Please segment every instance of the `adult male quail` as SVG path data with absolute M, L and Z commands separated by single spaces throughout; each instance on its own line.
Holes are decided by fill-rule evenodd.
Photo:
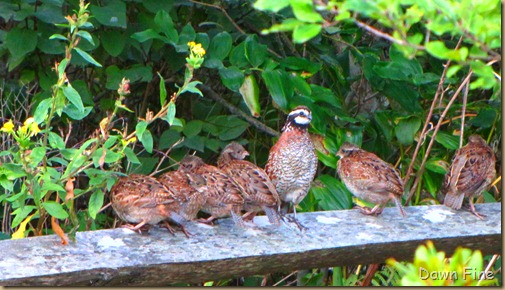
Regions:
M 241 212 L 244 202 L 243 198 L 238 187 L 230 177 L 229 177 L 222 171 L 216 167 L 205 163 L 200 157 L 189 155 L 180 161 L 180 170 L 186 173 L 192 173 L 200 176 L 204 178 L 207 186 L 206 197 L 206 201 L 202 207 L 202 211 L 211 215 L 208 219 L 200 221 L 207 223 L 211 223 L 214 219 L 224 217 L 231 216 L 237 226 L 245 226 L 241 216 Z
M 312 119 L 311 112 L 306 106 L 298 106 L 291 111 L 288 116 L 280 137 L 276 143 L 270 150 L 268 160 L 265 169 L 266 172 L 275 186 L 283 205 L 283 210 L 285 213 L 290 202 L 293 206 L 294 214 L 296 220 L 296 205 L 302 201 L 307 194 L 316 173 L 318 160 L 313 143 L 307 130 Z
M 495 177 L 496 173 L 495 166 L 495 156 L 491 147 L 487 145 L 486 141 L 478 135 L 470 135 L 468 144 L 457 150 L 454 156 L 448 172 L 446 173 L 441 192 L 446 193 L 443 204 L 456 210 L 462 207 L 464 197 L 469 198 L 470 209 L 473 214 L 481 219 L 485 216 L 477 212 L 473 203 L 473 199 L 479 196 L 488 187 Z
M 363 213 L 369 215 L 378 215 L 383 211 L 383 207 L 390 201 L 394 202 L 403 216 L 407 216 L 401 204 L 401 198 L 405 187 L 399 174 L 392 165 L 384 161 L 374 154 L 366 151 L 351 143 L 344 142 L 337 153 L 340 159 L 337 163 L 337 171 L 340 178 L 353 195 L 359 198 L 377 204 L 371 211 L 369 208 L 361 208 Z
M 149 227 L 163 221 L 171 219 L 177 223 L 181 221 L 180 217 L 177 213 L 180 207 L 180 203 L 176 196 L 166 187 L 153 177 L 136 174 L 120 178 L 111 189 L 110 196 L 112 206 L 117 215 L 124 221 L 131 224 L 123 226 L 134 231 L 140 230 L 144 226 Z M 173 231 L 169 226 L 167 228 L 173 233 Z
M 232 178 L 239 187 L 244 198 L 244 208 L 249 214 L 253 215 L 262 210 L 266 213 L 270 222 L 276 225 L 280 225 L 280 217 L 278 212 L 280 204 L 279 196 L 274 186 L 271 182 L 268 176 L 263 169 L 252 163 L 243 159 L 249 155 L 242 145 L 236 142 L 232 142 L 223 149 L 217 163 L 218 167 L 225 172 L 228 176 Z

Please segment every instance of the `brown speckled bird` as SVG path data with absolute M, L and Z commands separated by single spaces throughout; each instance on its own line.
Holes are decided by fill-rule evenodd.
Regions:
M 184 173 L 180 168 L 179 170 L 166 172 L 158 177 L 158 180 L 175 194 L 180 201 L 180 209 L 178 214 L 188 221 L 194 220 L 206 201 L 206 192 L 208 189 L 204 178 L 198 175 L 191 173 Z
M 401 204 L 401 198 L 403 194 L 404 188 L 402 180 L 399 174 L 392 165 L 384 161 L 374 154 L 366 151 L 351 143 L 345 142 L 340 148 L 336 155 L 341 158 L 337 163 L 337 171 L 340 178 L 353 195 L 359 198 L 370 202 L 377 205 L 371 210 L 368 208 L 361 208 L 363 213 L 369 215 L 378 215 L 383 211 L 383 207 L 390 201 L 394 202 L 403 216 L 407 216 Z
M 275 186 L 283 205 L 283 210 L 285 213 L 290 202 L 293 206 L 294 213 L 296 218 L 296 205 L 302 201 L 307 194 L 316 173 L 318 160 L 313 143 L 307 130 L 312 119 L 311 112 L 306 106 L 298 106 L 291 111 L 288 116 L 280 137 L 274 146 L 270 149 L 269 156 L 265 169 L 266 172 Z
M 217 163 L 218 167 L 231 177 L 240 188 L 244 198 L 244 208 L 248 213 L 245 215 L 253 215 L 262 210 L 266 213 L 270 222 L 276 225 L 280 225 L 280 217 L 278 212 L 280 204 L 279 196 L 274 186 L 271 182 L 268 176 L 263 169 L 248 161 L 244 160 L 249 154 L 242 145 L 236 142 L 232 142 L 223 149 Z
M 128 176 L 119 178 L 117 182 L 111 189 L 110 194 L 112 207 L 118 216 L 124 221 L 131 224 L 124 226 L 134 231 L 140 230 L 144 226 L 149 227 L 163 221 L 170 219 L 177 223 L 182 222 L 178 213 L 180 205 L 179 201 L 173 193 L 156 179 L 153 177 L 136 174 Z M 173 233 L 173 230 L 167 225 L 169 230 Z
M 469 198 L 470 209 L 473 214 L 482 219 L 484 215 L 478 213 L 475 208 L 473 203 L 473 199 L 481 194 L 491 183 L 495 177 L 496 173 L 495 166 L 495 156 L 491 147 L 487 145 L 486 141 L 478 135 L 470 135 L 468 144 L 457 150 L 453 158 L 452 163 L 445 177 L 441 192 L 446 193 L 443 204 L 456 210 L 462 207 L 464 197 Z
M 216 218 L 226 217 L 231 215 L 236 225 L 241 226 L 245 226 L 241 216 L 241 212 L 244 202 L 243 198 L 238 187 L 230 177 L 229 177 L 222 171 L 216 167 L 205 163 L 200 157 L 189 155 L 180 161 L 180 170 L 186 173 L 192 173 L 200 176 L 204 178 L 207 186 L 206 197 L 206 201 L 202 208 L 202 211 L 211 215 L 208 219 L 201 221 L 208 223 L 212 222 Z

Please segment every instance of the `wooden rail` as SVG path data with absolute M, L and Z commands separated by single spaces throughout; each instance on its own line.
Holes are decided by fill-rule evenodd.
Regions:
M 284 225 L 277 228 L 268 224 L 265 217 L 255 217 L 258 227 L 244 230 L 234 228 L 233 223 L 227 218 L 214 227 L 197 224 L 188 225 L 188 229 L 193 235 L 189 240 L 179 231 L 174 237 L 164 229 L 152 228 L 148 235 L 140 235 L 126 229 L 113 229 L 77 233 L 77 242 L 62 246 L 58 237 L 53 235 L 15 240 L 0 241 L 0 285 L 9 286 L 160 286 L 183 282 L 192 283 L 283 271 L 359 264 L 380 263 L 391 257 L 401 260 L 411 260 L 415 249 L 426 240 L 432 240 L 438 250 L 445 250 L 449 256 L 457 246 L 479 249 L 485 254 L 502 253 L 501 216 L 501 204 L 497 203 L 477 204 L 477 210 L 488 217 L 481 221 L 467 211 L 454 211 L 442 206 L 419 206 L 406 208 L 408 216 L 402 219 L 396 208 L 386 208 L 380 217 L 365 216 L 354 210 L 299 213 L 298 218 L 309 230 L 300 233 L 296 228 Z

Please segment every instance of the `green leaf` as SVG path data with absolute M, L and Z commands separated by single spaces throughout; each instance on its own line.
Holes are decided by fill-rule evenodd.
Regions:
M 305 22 L 312 23 L 318 23 L 323 21 L 323 19 L 321 15 L 315 11 L 312 0 L 289 0 L 290 3 L 294 13 L 297 19 Z
M 231 65 L 239 68 L 244 68 L 249 65 L 249 62 L 245 54 L 245 42 L 243 42 L 238 45 L 234 47 L 231 51 L 229 56 L 229 60 Z
M 448 149 L 455 150 L 459 148 L 459 136 L 457 136 L 451 135 L 441 131 L 439 131 L 434 139 L 443 146 Z
M 52 201 L 45 201 L 47 202 L 43 202 L 42 205 L 50 215 L 56 218 L 60 219 L 64 219 L 68 218 L 68 213 L 63 209 L 62 205 L 56 202 Z
M 185 92 L 189 92 L 197 94 L 203 97 L 203 95 L 201 91 L 197 88 L 195 87 L 200 84 L 202 83 L 199 81 L 191 81 L 193 82 L 188 83 L 181 92 L 181 94 Z
M 145 0 L 141 1 L 142 5 L 150 12 L 155 13 L 161 10 L 163 10 L 167 12 L 171 12 L 174 2 L 174 0 L 166 0 L 162 1 L 156 0 Z
M 495 121 L 497 116 L 497 112 L 494 109 L 490 108 L 484 108 L 480 110 L 477 116 L 469 121 L 470 124 L 481 128 L 489 128 L 493 125 Z
M 289 108 L 288 103 L 288 99 L 292 97 L 293 93 L 293 85 L 288 77 L 286 72 L 281 70 L 271 70 L 269 71 L 264 71 L 261 75 L 274 101 L 282 110 L 287 111 Z
M 171 147 L 178 141 L 182 138 L 179 132 L 173 129 L 168 129 L 170 130 L 165 130 L 161 135 L 160 139 L 159 140 L 159 149 L 162 150 L 167 149 Z
M 190 137 L 198 135 L 201 131 L 202 130 L 203 122 L 199 120 L 193 120 L 189 122 L 184 127 L 183 132 L 185 136 Z
M 136 134 L 139 141 L 141 142 L 148 153 L 152 153 L 153 145 L 153 140 L 151 132 L 147 129 L 147 125 L 148 125 L 146 121 L 140 121 L 136 126 Z
M 266 34 L 274 32 L 282 32 L 291 31 L 295 29 L 297 27 L 304 24 L 304 22 L 302 22 L 296 19 L 290 18 L 285 20 L 280 24 L 276 24 L 272 25 L 269 29 L 266 29 L 261 31 L 262 34 Z
M 54 34 L 49 37 L 50 40 L 54 39 L 58 39 L 60 40 L 67 41 L 68 43 L 68 39 L 62 35 L 60 34 Z
M 446 59 L 456 61 L 465 61 L 468 55 L 468 48 L 464 47 L 457 49 L 448 49 L 442 41 L 430 41 L 425 46 L 427 51 L 432 55 L 440 59 L 444 60 Z
M 441 159 L 432 158 L 426 162 L 426 169 L 436 173 L 442 174 L 446 174 L 446 173 L 448 170 L 449 166 L 447 162 Z
M 164 34 L 172 45 L 176 45 L 179 41 L 179 36 L 177 30 L 176 30 L 172 19 L 166 11 L 162 10 L 157 12 L 155 16 L 154 21 L 156 25 L 156 30 Z
M 146 29 L 146 30 L 132 34 L 131 37 L 141 43 L 145 42 L 149 40 L 156 39 L 165 40 L 166 38 L 159 35 L 159 33 L 152 29 Z
M 165 120 L 171 127 L 173 124 L 176 112 L 176 105 L 171 100 L 168 105 L 167 111 L 166 115 L 161 119 Z
M 245 55 L 250 64 L 254 67 L 259 67 L 265 60 L 267 56 L 267 45 L 260 44 L 257 35 L 252 35 L 247 37 L 245 41 Z
M 212 38 L 212 39 L 209 47 L 207 53 L 209 57 L 210 58 L 214 58 L 222 61 L 229 53 L 232 47 L 232 38 L 230 34 L 226 32 L 221 32 Z
M 88 42 L 94 46 L 95 45 L 92 37 L 90 33 L 86 31 L 82 30 L 81 30 L 77 32 L 77 35 L 87 40 Z
M 331 176 L 325 174 L 320 176 L 317 178 L 324 186 L 313 186 L 311 190 L 319 204 L 323 210 L 337 210 L 348 209 L 352 207 L 352 196 L 343 183 Z
M 43 122 L 47 118 L 48 110 L 51 106 L 52 102 L 52 98 L 48 98 L 43 100 L 37 105 L 37 106 L 34 113 L 34 119 L 37 124 L 39 124 Z
M 96 18 L 98 22 L 106 26 L 115 27 L 119 27 L 125 29 L 127 28 L 126 17 L 126 5 L 123 1 L 115 0 L 111 0 L 106 2 L 105 1 L 106 5 L 101 7 L 93 5 L 89 7 L 91 14 Z
M 255 117 L 259 117 L 260 115 L 259 93 L 259 89 L 256 81 L 253 74 L 246 77 L 242 85 L 239 90 L 240 93 L 252 116 Z
M 395 136 L 397 137 L 398 141 L 404 145 L 409 145 L 413 143 L 415 135 L 420 128 L 421 124 L 421 120 L 419 118 L 415 117 L 409 117 L 407 118 L 403 118 L 399 120 L 399 122 L 395 128 Z
M 13 229 L 15 228 L 37 207 L 33 206 L 30 206 L 26 205 L 24 206 L 19 208 L 13 211 L 12 214 L 13 215 L 15 216 L 13 220 L 12 221 L 11 228 Z
M 382 112 L 377 112 L 374 114 L 374 118 L 385 137 L 388 142 L 392 141 L 393 134 L 393 130 L 394 128 L 391 120 L 392 116 L 391 112 L 381 111 Z
M 266 0 L 259 0 L 254 3 L 254 8 L 259 10 L 277 12 L 286 7 L 289 5 L 289 0 L 280 0 L 276 1 Z
M 19 27 L 15 27 L 9 31 L 5 35 L 5 46 L 9 51 L 12 57 L 9 61 L 9 72 L 13 69 L 18 65 L 19 65 L 26 55 L 31 52 L 34 51 L 37 45 L 37 32 L 33 30 L 29 29 L 20 29 Z
M 114 57 L 119 56 L 123 51 L 125 47 L 128 37 L 126 34 L 116 30 L 107 30 L 98 32 L 102 40 L 101 42 L 103 47 L 107 53 Z
M 56 149 L 60 149 L 60 150 L 65 148 L 65 143 L 61 136 L 53 132 L 49 132 L 48 135 L 48 140 L 50 147 Z
M 233 67 L 224 68 L 219 70 L 219 73 L 223 84 L 228 88 L 233 91 L 238 92 L 244 81 L 244 73 L 236 67 L 231 66 Z
M 34 167 L 37 166 L 42 161 L 46 154 L 46 149 L 43 147 L 37 147 L 33 149 L 32 150 L 30 154 L 31 163 Z
M 293 31 L 293 42 L 296 43 L 305 43 L 319 34 L 322 28 L 320 24 L 301 24 L 303 25 L 296 26 Z
M 139 160 L 131 148 L 127 147 L 125 147 L 124 150 L 125 155 L 130 163 L 136 164 L 140 164 L 140 162 Z
M 96 216 L 98 212 L 101 208 L 103 204 L 104 198 L 104 194 L 102 190 L 97 190 L 90 196 L 89 200 L 88 209 L 89 216 L 93 219 L 96 219 Z
M 229 122 L 228 128 L 225 129 L 227 130 L 222 130 L 219 135 L 219 139 L 223 141 L 228 141 L 233 140 L 237 138 L 242 135 L 249 126 L 249 123 L 246 122 L 241 120 L 236 117 L 232 116 L 234 118 L 228 118 Z
M 64 107 L 63 112 L 64 113 L 68 115 L 68 117 L 69 117 L 74 120 L 81 120 L 87 116 L 91 111 L 94 108 L 90 106 L 84 107 L 83 111 L 78 110 L 73 104 L 69 103 L 68 105 Z
M 79 48 L 75 47 L 74 50 L 89 63 L 90 63 L 98 67 L 102 67 L 102 65 L 96 61 L 93 57 L 86 52 Z
M 61 88 L 63 93 L 70 103 L 72 103 L 79 111 L 80 112 L 84 112 L 84 108 L 81 97 L 77 91 L 72 87 L 70 83 L 68 85 Z
M 158 75 L 160 78 L 160 82 L 159 86 L 160 94 L 160 104 L 162 107 L 165 103 L 167 95 L 167 93 L 164 79 L 158 71 Z

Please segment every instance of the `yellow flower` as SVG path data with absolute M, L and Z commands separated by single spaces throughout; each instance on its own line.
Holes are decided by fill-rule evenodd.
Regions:
M 204 60 L 203 56 L 204 56 L 206 52 L 205 50 L 200 43 L 196 43 L 193 41 L 187 43 L 189 50 L 190 54 L 188 58 L 186 58 L 187 63 L 192 67 L 197 70 L 202 64 Z
M 26 119 L 23 125 L 20 129 L 23 134 L 27 134 L 28 131 L 29 133 L 29 137 L 37 135 L 40 131 L 40 129 L 35 121 L 33 117 L 28 117 L 30 118 Z
M 192 55 L 193 55 L 200 58 L 204 56 L 206 52 L 205 50 L 199 42 L 198 44 L 193 41 L 190 42 L 188 42 L 188 46 Z
M 0 130 L 1 131 L 9 134 L 13 132 L 14 126 L 14 124 L 12 120 L 7 121 L 9 122 L 5 122 Z

